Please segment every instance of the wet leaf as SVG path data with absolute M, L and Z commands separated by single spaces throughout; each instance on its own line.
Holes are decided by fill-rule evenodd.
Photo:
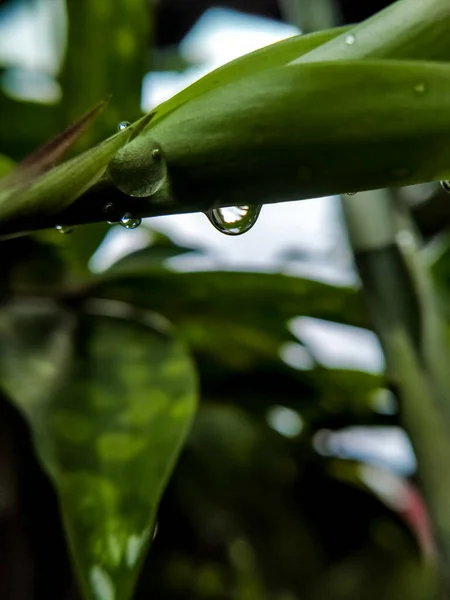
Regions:
M 411 184 L 449 177 L 450 125 L 449 113 L 450 67 L 445 63 L 357 60 L 298 64 L 269 69 L 216 88 L 182 105 L 158 121 L 151 122 L 142 135 L 160 144 L 167 162 L 171 188 L 158 198 L 159 202 L 165 201 L 188 207 L 209 207 L 215 203 L 222 205 L 256 204 L 315 197 L 337 193 Z
M 65 208 L 94 183 L 100 179 L 104 172 L 108 163 L 120 148 L 126 144 L 150 119 L 152 115 L 147 115 L 126 129 L 109 138 L 93 148 L 72 159 L 67 161 L 36 178 L 30 186 L 23 190 L 14 183 L 11 188 L 0 189 L 0 220 L 19 219 L 23 214 L 27 217 L 38 215 L 55 213 Z
M 162 319 L 122 304 L 91 300 L 80 314 L 71 313 L 48 301 L 31 299 L 4 305 L 0 317 L 0 384 L 2 389 L 25 415 L 33 433 L 37 451 L 58 492 L 67 533 L 85 597 L 94 600 L 126 600 L 131 598 L 142 560 L 150 543 L 158 504 L 192 419 L 196 404 L 196 379 L 192 365 L 184 349 L 173 336 Z

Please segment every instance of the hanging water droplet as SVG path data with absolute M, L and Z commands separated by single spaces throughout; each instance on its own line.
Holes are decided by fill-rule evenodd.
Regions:
M 107 223 L 111 225 L 119 222 L 120 218 L 117 218 L 117 214 L 115 210 L 114 204 L 111 202 L 109 202 L 105 204 L 103 208 L 103 212 L 106 217 L 107 221 Z
M 167 177 L 167 164 L 162 150 L 156 142 L 139 136 L 119 150 L 108 166 L 108 173 L 115 186 L 125 194 L 136 197 L 150 196 L 159 190 L 165 182 Z
M 450 180 L 444 180 L 440 181 L 441 188 L 447 193 L 450 193 Z
M 118 125 L 118 131 L 121 131 L 129 127 L 131 123 L 128 121 L 121 121 Z
M 354 191 L 350 192 L 346 192 L 345 194 L 348 196 L 354 196 L 358 193 Z
M 142 221 L 142 219 L 137 217 L 133 217 L 130 213 L 125 213 L 120 220 L 120 225 L 126 229 L 135 229 L 141 225 Z
M 56 225 L 55 228 L 58 233 L 63 234 L 68 234 L 72 233 L 73 229 L 72 227 L 65 225 Z
M 348 34 L 345 38 L 345 43 L 348 45 L 353 45 L 356 41 L 356 39 L 354 35 L 352 34 Z
M 214 208 L 208 211 L 206 215 L 215 228 L 222 233 L 235 236 L 245 233 L 251 229 L 257 220 L 261 210 L 261 206 L 257 205 L 255 206 L 241 206 Z

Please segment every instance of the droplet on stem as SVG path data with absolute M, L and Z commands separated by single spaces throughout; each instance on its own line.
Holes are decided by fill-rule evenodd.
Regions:
M 121 131 L 129 127 L 131 123 L 128 121 L 121 121 L 118 125 L 118 131 Z
M 355 35 L 352 34 L 348 34 L 345 38 L 345 42 L 347 45 L 351 45 L 355 44 L 356 40 Z
M 105 214 L 107 221 L 107 223 L 111 225 L 119 222 L 119 220 L 117 217 L 117 213 L 116 215 L 114 204 L 111 202 L 109 202 L 104 205 L 103 209 L 103 213 Z
M 141 225 L 142 221 L 142 219 L 138 217 L 134 217 L 129 213 L 125 213 L 120 220 L 120 225 L 126 229 L 135 229 Z
M 218 231 L 227 235 L 237 236 L 247 232 L 253 227 L 257 220 L 261 210 L 261 205 L 250 206 L 246 206 L 223 207 L 210 209 L 206 214 L 209 220 Z
M 135 197 L 145 197 L 156 193 L 163 185 L 167 178 L 167 164 L 162 150 L 156 142 L 143 137 L 139 136 L 119 150 L 108 166 L 108 173 L 115 186 L 125 194 Z

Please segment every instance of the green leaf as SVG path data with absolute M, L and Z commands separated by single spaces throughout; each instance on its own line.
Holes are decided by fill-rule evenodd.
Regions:
M 16 162 L 11 159 L 7 156 L 3 154 L 0 154 L 0 178 L 3 177 L 12 171 L 15 166 Z
M 127 276 L 131 274 L 134 276 L 141 273 L 145 276 L 149 274 L 152 269 L 164 268 L 165 261 L 187 253 L 199 254 L 202 251 L 198 248 L 176 244 L 168 237 L 161 233 L 153 231 L 149 246 L 131 253 L 122 258 L 113 264 L 108 270 L 108 278 L 112 273 L 116 276 L 120 274 Z
M 62 210 L 66 207 L 94 183 L 102 177 L 107 165 L 120 148 L 126 144 L 152 118 L 150 114 L 104 141 L 95 147 L 72 159 L 50 170 L 39 177 L 25 189 L 14 187 L 0 190 L 0 220 L 6 221 L 24 216 L 29 217 L 34 215 L 51 214 Z
M 92 300 L 76 315 L 47 300 L 30 299 L 4 305 L 0 315 L 0 383 L 3 390 L 25 415 L 33 433 L 37 451 L 57 490 L 73 556 L 86 598 L 94 600 L 127 600 L 131 598 L 145 551 L 149 544 L 159 501 L 193 417 L 196 405 L 196 379 L 193 367 L 184 349 L 173 336 L 161 318 L 119 303 Z
M 0 191 L 10 188 L 15 188 L 19 189 L 31 184 L 37 177 L 51 169 L 62 157 L 76 141 L 92 124 L 98 116 L 104 109 L 108 101 L 107 99 L 97 104 L 82 117 L 59 134 L 53 139 L 36 150 L 22 161 L 17 166 L 8 176 L 0 180 Z
M 336 193 L 410 184 L 450 177 L 449 157 L 450 153 L 450 66 L 446 64 L 397 61 L 354 61 L 302 64 L 270 69 L 217 88 L 186 103 L 159 121 L 150 124 L 143 133 L 162 147 L 168 166 L 170 190 L 155 195 L 155 204 L 165 201 L 183 208 L 264 203 L 322 196 Z
M 380 58 L 416 60 L 450 61 L 450 43 L 448 35 L 450 24 L 450 4 L 442 0 L 399 0 L 353 28 L 310 52 L 295 60 L 296 63 L 324 61 L 332 61 L 368 58 L 373 59 Z
M 147 0 L 111 0 L 107 2 L 93 2 L 89 0 L 79 0 L 67 3 L 67 9 L 69 26 L 68 31 L 67 51 L 60 76 L 63 93 L 60 109 L 62 122 L 71 122 L 84 110 L 84 106 L 94 103 L 106 94 L 113 94 L 108 109 L 83 140 L 83 150 L 116 129 L 119 122 L 124 120 L 133 121 L 140 117 L 142 79 L 149 68 L 150 56 L 149 43 L 151 39 L 152 11 L 150 4 Z
M 298 315 L 306 315 L 359 326 L 367 326 L 366 312 L 360 295 L 353 289 L 337 287 L 318 282 L 276 274 L 233 272 L 209 272 L 175 273 L 158 269 L 150 262 L 146 272 L 141 265 L 135 270 L 125 271 L 126 257 L 120 273 L 107 272 L 92 283 L 90 294 L 124 301 L 162 313 L 175 324 L 188 342 L 198 352 L 219 357 L 225 364 L 240 365 L 242 369 L 265 356 L 278 356 L 280 344 L 293 339 L 287 328 L 288 320 Z
M 57 134 L 60 127 L 59 119 L 55 118 L 57 109 L 53 106 L 46 105 L 29 102 L 16 101 L 8 97 L 0 90 L 0 113 L 2 117 L 0 121 L 0 151 L 15 159 L 20 160 L 47 139 Z M 93 101 L 97 102 L 99 97 L 104 96 L 104 93 Z M 80 112 L 86 109 L 84 105 Z
M 236 81 L 241 78 L 275 67 L 287 64 L 298 57 L 348 31 L 350 27 L 342 27 L 303 35 L 293 36 L 244 55 L 212 71 L 168 100 L 159 105 L 155 110 L 154 123 L 164 118 L 180 106 L 197 98 L 207 92 Z

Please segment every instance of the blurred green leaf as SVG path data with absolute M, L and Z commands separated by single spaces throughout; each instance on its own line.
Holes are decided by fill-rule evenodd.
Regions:
M 61 110 L 63 122 L 72 122 L 82 111 L 84 106 L 95 103 L 98 99 L 112 93 L 111 103 L 108 110 L 83 140 L 84 148 L 88 147 L 98 140 L 116 130 L 119 122 L 124 120 L 133 121 L 140 116 L 141 94 L 143 76 L 149 70 L 152 21 L 152 7 L 148 0 L 112 0 L 96 2 L 88 0 L 67 1 L 69 29 L 68 36 L 68 48 L 60 78 L 63 91 Z
M 0 90 L 0 125 L 0 151 L 17 160 L 21 160 L 46 140 L 57 134 L 59 129 L 63 127 L 56 117 L 56 107 L 24 101 L 18 101 L 8 97 Z M 85 104 L 80 112 L 85 111 Z M 99 96 L 93 102 L 98 102 Z
M 12 171 L 15 166 L 16 162 L 11 159 L 7 156 L 3 154 L 0 154 L 0 178 L 3 177 Z
M 287 321 L 296 315 L 307 315 L 358 326 L 367 326 L 366 312 L 360 295 L 354 289 L 329 285 L 314 281 L 277 274 L 234 272 L 210 272 L 176 273 L 158 270 L 150 263 L 146 273 L 140 264 L 138 271 L 133 271 L 131 261 L 129 271 L 125 274 L 126 258 L 122 262 L 121 273 L 107 272 L 91 283 L 90 295 L 118 299 L 162 313 L 174 323 L 190 345 L 198 351 L 221 356 L 230 364 L 242 364 L 242 368 L 248 368 L 248 363 L 240 352 L 246 349 L 252 363 L 256 351 L 260 361 L 262 355 L 277 356 L 281 343 L 294 338 L 287 330 Z
M 135 275 L 141 273 L 145 276 L 149 275 L 150 271 L 159 267 L 164 267 L 164 262 L 169 259 L 188 253 L 194 253 L 198 254 L 202 251 L 198 248 L 176 244 L 168 237 L 158 232 L 153 231 L 151 234 L 151 240 L 149 246 L 131 253 L 114 263 L 107 271 L 108 275 L 118 276 L 120 273 L 126 276 L 132 273 Z
M 119 303 L 91 300 L 78 315 L 63 309 L 50 301 L 31 299 L 5 304 L 0 314 L 0 386 L 25 415 L 33 432 L 37 451 L 59 494 L 65 525 L 86 598 L 94 600 L 115 598 L 125 600 L 131 598 L 145 551 L 150 542 L 158 503 L 190 425 L 196 405 L 196 377 L 188 356 L 160 318 Z

